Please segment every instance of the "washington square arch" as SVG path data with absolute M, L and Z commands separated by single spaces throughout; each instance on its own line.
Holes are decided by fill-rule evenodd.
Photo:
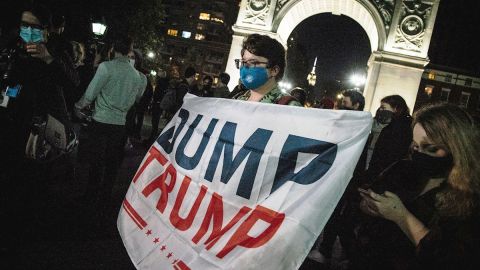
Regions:
M 421 78 L 424 68 L 428 62 L 428 52 L 438 7 L 440 0 L 242 0 L 237 20 L 233 28 L 234 32 L 226 72 L 232 75 L 231 88 L 238 82 L 239 74 L 235 67 L 234 59 L 239 57 L 243 39 L 249 34 L 256 33 L 268 35 L 276 39 L 285 46 L 289 36 L 296 26 L 309 17 L 317 14 L 326 13 L 348 16 L 357 22 L 365 31 L 369 39 L 372 52 L 368 62 L 367 80 L 364 89 L 364 94 L 366 103 L 365 110 L 372 111 L 379 107 L 381 98 L 393 94 L 399 94 L 406 100 L 409 107 L 413 109 Z

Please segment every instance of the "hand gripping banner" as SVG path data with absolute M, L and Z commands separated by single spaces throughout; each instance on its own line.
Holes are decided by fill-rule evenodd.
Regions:
M 187 94 L 183 105 L 149 150 L 134 177 L 121 207 L 117 223 L 120 234 L 130 257 L 137 269 L 173 269 L 177 270 L 234 269 L 298 269 L 335 208 L 351 177 L 367 138 L 371 125 L 371 114 L 366 112 L 324 110 L 213 98 L 201 98 Z

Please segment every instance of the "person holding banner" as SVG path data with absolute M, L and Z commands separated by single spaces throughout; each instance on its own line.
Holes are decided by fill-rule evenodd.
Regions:
M 252 34 L 244 40 L 241 52 L 242 59 L 235 59 L 236 66 L 240 71 L 240 75 L 241 83 L 249 90 L 236 99 L 242 100 L 266 103 L 282 104 L 294 106 L 303 106 L 295 98 L 281 92 L 278 87 L 277 83 L 283 76 L 285 68 L 285 51 L 282 45 L 276 40 L 265 35 L 256 34 Z
M 331 258 L 334 245 L 338 236 L 343 249 L 347 257 L 343 264 L 347 264 L 350 251 L 350 242 L 353 237 L 352 232 L 352 218 L 350 215 L 351 211 L 352 199 L 358 206 L 358 195 L 356 191 L 359 184 L 359 176 L 363 174 L 365 166 L 367 149 L 364 147 L 360 158 L 355 167 L 353 176 L 329 220 L 323 230 L 323 237 L 320 243 L 320 237 L 316 240 L 319 242 L 318 247 L 315 244 L 308 256 L 308 258 L 321 264 L 327 267 L 330 265 Z M 342 93 L 341 107 L 340 105 L 339 110 L 358 111 L 363 111 L 365 103 L 365 98 L 359 91 L 353 90 L 345 90 Z
M 364 213 L 375 217 L 374 222 L 383 224 L 376 227 L 378 233 L 358 230 L 359 247 L 357 259 L 354 264 L 359 269 L 480 269 L 480 217 L 479 213 L 480 183 L 480 167 L 476 164 L 480 150 L 480 133 L 471 116 L 461 108 L 450 104 L 438 104 L 425 106 L 414 114 L 413 127 L 413 149 L 411 164 L 417 175 L 418 181 L 403 179 L 398 185 L 385 186 L 382 191 L 373 187 L 367 190 L 359 189 L 362 199 L 360 207 Z M 405 196 L 408 185 L 417 186 L 420 181 L 421 185 L 415 196 Z

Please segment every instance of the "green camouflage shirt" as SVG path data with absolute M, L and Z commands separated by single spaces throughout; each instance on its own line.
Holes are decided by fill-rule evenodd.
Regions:
M 280 98 L 284 96 L 288 96 L 288 94 L 283 93 L 276 87 L 270 91 L 266 94 L 263 97 L 259 102 L 266 103 L 276 104 Z M 247 91 L 242 95 L 237 98 L 239 100 L 248 100 L 251 94 L 251 91 Z M 303 106 L 297 100 L 293 100 L 288 103 L 289 106 Z

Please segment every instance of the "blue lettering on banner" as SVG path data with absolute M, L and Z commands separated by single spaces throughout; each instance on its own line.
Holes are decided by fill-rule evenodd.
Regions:
M 246 199 L 250 199 L 256 175 L 267 144 L 272 136 L 273 131 L 260 128 L 256 129 L 240 149 L 234 157 L 233 151 L 235 144 L 236 123 L 226 122 L 221 131 L 206 169 L 204 179 L 212 182 L 223 152 L 223 165 L 221 169 L 220 179 L 222 183 L 227 184 L 240 165 L 247 159 L 245 166 L 240 179 L 236 194 Z M 289 135 L 282 148 L 271 192 L 272 193 L 288 181 L 306 185 L 316 182 L 330 169 L 336 157 L 338 145 L 318 140 L 294 135 Z M 197 150 L 191 158 L 185 154 L 185 149 L 202 119 L 203 115 L 198 114 L 195 118 L 180 142 L 175 155 L 175 159 L 178 165 L 187 170 L 192 170 L 196 168 L 201 160 L 213 132 L 219 120 L 212 119 L 203 135 Z M 167 154 L 170 154 L 179 135 L 185 126 L 190 115 L 189 111 L 181 108 L 178 115 L 180 119 L 179 125 L 171 127 L 160 135 L 157 141 Z M 296 166 L 299 153 L 318 154 L 315 158 L 299 171 L 295 173 Z
M 204 133 L 199 146 L 196 152 L 192 157 L 188 157 L 185 153 L 185 148 L 187 144 L 191 138 L 193 133 L 197 127 L 199 123 L 203 117 L 203 115 L 197 115 L 194 121 L 189 127 L 186 133 L 180 142 L 176 151 L 175 155 L 175 159 L 178 165 L 188 170 L 193 170 L 198 164 L 201 158 L 210 139 L 212 133 L 219 119 L 212 119 L 207 129 Z
M 175 125 L 171 127 L 166 131 L 164 132 L 158 137 L 157 142 L 164 150 L 168 155 L 172 152 L 174 144 L 179 134 L 184 127 L 189 117 L 189 113 L 188 111 L 184 109 L 180 109 L 180 111 L 178 115 L 180 117 L 181 121 L 176 131 L 175 130 Z M 172 139 L 171 143 L 169 140 Z M 173 140 L 172 138 L 173 135 Z
M 226 122 L 220 134 L 219 139 L 216 144 L 205 175 L 205 179 L 211 182 L 215 173 L 222 151 L 224 154 L 223 165 L 221 175 L 221 182 L 224 183 L 229 183 L 228 182 L 236 170 L 246 157 L 248 157 L 245 168 L 242 174 L 236 195 L 249 199 L 251 194 L 256 174 L 259 166 L 260 160 L 264 152 L 266 146 L 273 132 L 272 131 L 259 128 L 250 136 L 234 158 L 233 157 L 233 148 L 235 144 L 235 133 L 237 124 L 230 122 Z
M 338 145 L 322 141 L 298 136 L 293 135 L 289 135 L 283 147 L 281 152 L 273 186 L 271 192 L 272 193 L 288 181 L 292 181 L 300 184 L 307 185 L 315 182 L 321 178 L 331 167 L 335 159 Z M 304 153 L 319 154 L 309 164 L 296 173 L 294 173 L 299 153 Z

